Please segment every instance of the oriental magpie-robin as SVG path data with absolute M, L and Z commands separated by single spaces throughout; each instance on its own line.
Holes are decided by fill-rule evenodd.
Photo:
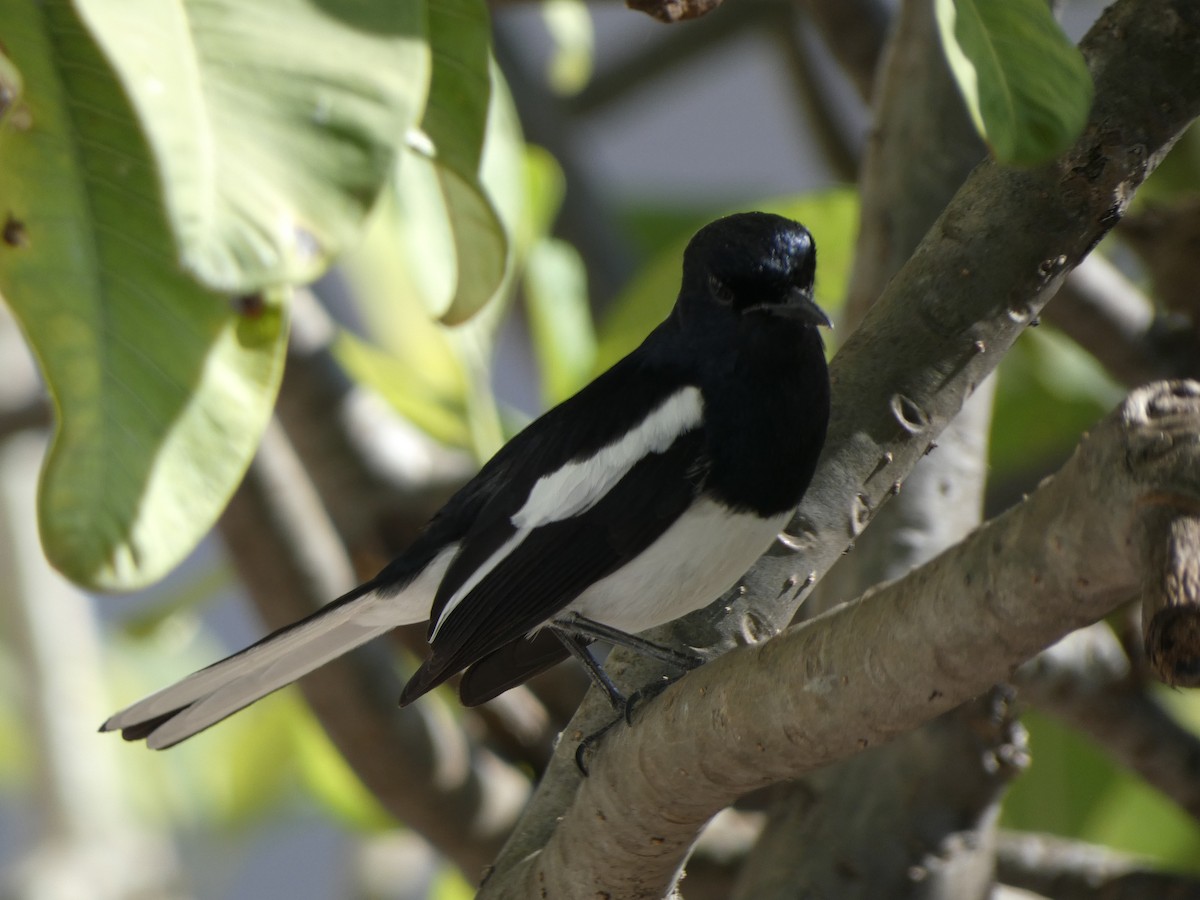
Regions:
M 465 669 L 459 693 L 467 705 L 485 701 L 572 653 L 591 661 L 584 647 L 596 637 L 628 643 L 686 665 L 693 659 L 630 636 L 698 609 L 727 591 L 771 543 L 810 483 L 825 436 L 829 410 L 829 383 L 819 327 L 830 323 L 812 297 L 816 257 L 813 239 L 803 226 L 775 215 L 745 212 L 715 221 L 696 233 L 684 253 L 682 287 L 672 313 L 630 355 L 514 437 L 435 515 L 409 549 L 369 581 L 308 617 L 116 714 L 101 727 L 161 749 L 178 743 L 353 648 L 397 626 L 428 620 L 431 653 L 402 691 L 404 705 Z M 593 662 L 612 699 L 615 690 Z

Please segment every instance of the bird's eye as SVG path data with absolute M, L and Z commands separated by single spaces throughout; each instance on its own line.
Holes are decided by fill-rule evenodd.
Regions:
M 729 305 L 733 303 L 734 297 L 734 293 L 731 288 L 716 276 L 709 274 L 709 285 L 713 295 L 717 300 L 723 304 Z

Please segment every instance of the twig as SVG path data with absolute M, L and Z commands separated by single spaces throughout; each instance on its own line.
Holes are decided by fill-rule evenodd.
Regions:
M 1048 835 L 1012 832 L 1001 832 L 997 848 L 997 878 L 1006 884 L 1033 891 L 1055 900 L 1188 900 L 1200 896 L 1200 880 L 1192 875 L 1152 870 L 1138 859 L 1101 847 Z
M 857 178 L 862 139 L 856 134 L 854 140 L 847 134 L 845 99 L 834 95 L 814 56 L 813 48 L 806 46 L 806 38 L 812 29 L 801 7 L 793 4 L 780 10 L 765 23 L 768 35 L 779 49 L 791 75 L 793 90 L 808 114 L 811 135 L 819 146 L 830 169 L 838 180 L 851 184 Z
M 1145 649 L 1151 667 L 1167 685 L 1194 687 L 1200 684 L 1200 495 L 1179 500 L 1176 510 L 1164 509 L 1162 515 L 1168 522 L 1168 540 L 1155 546 L 1154 562 L 1142 592 L 1142 612 Z M 1200 434 L 1189 437 L 1194 442 L 1200 442 Z M 1180 516 L 1181 509 L 1189 514 Z
M 806 5 L 826 44 L 863 99 L 870 102 L 874 90 L 876 73 L 887 36 L 892 15 L 892 6 L 882 0 L 807 0 Z
M 1195 818 L 1200 820 L 1200 738 L 1181 726 L 1130 674 L 1130 663 L 1122 647 L 1106 624 L 1100 622 L 1072 634 L 1018 669 L 1015 679 L 1022 696 L 1046 711 L 1095 738 L 1102 749 L 1120 763 L 1136 773 Z
M 750 28 L 761 23 L 786 3 L 781 0 L 750 0 L 729 5 L 719 15 L 689 24 L 686 28 L 666 30 L 647 46 L 624 55 L 618 63 L 597 73 L 583 90 L 566 101 L 566 108 L 573 114 L 590 114 L 625 100 L 641 91 L 652 81 L 679 72 L 683 66 L 700 63 L 700 58 L 717 47 L 728 43 Z
M 1156 319 L 1152 302 L 1114 266 L 1100 255 L 1092 255 L 1073 271 L 1044 314 L 1045 320 L 1061 330 L 1097 359 L 1114 378 L 1131 387 L 1160 378 L 1200 377 L 1200 341 L 1192 329 L 1174 325 L 1167 319 Z

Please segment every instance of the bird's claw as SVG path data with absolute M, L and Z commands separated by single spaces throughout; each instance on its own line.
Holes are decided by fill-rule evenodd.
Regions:
M 613 728 L 623 720 L 628 721 L 624 711 L 599 729 L 582 738 L 576 748 L 574 756 L 576 765 L 583 777 L 589 777 L 590 773 L 587 762 L 587 757 L 594 746 Z

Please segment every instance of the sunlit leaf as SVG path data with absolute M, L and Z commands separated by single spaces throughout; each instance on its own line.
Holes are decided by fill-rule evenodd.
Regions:
M 572 95 L 583 89 L 591 78 L 594 60 L 594 30 L 590 12 L 583 0 L 545 0 L 541 4 L 541 10 L 546 29 L 553 43 L 553 52 L 549 61 L 547 75 L 551 88 L 561 95 Z
M 528 248 L 551 234 L 552 227 L 561 207 L 566 192 L 566 178 L 556 159 L 545 149 L 535 145 L 526 145 L 524 157 L 524 206 L 517 236 L 519 246 Z
M 244 472 L 268 418 L 281 377 L 287 313 L 280 299 L 259 294 L 237 300 L 203 290 L 179 268 L 150 153 L 121 87 L 69 4 L 22 1 L 5 18 L 5 44 L 25 80 L 22 115 L 10 117 L 0 133 L 0 194 L 9 220 L 0 253 L 0 288 L 36 354 L 54 400 L 58 426 L 40 483 L 39 516 L 43 544 L 50 561 L 77 583 L 100 589 L 130 589 L 157 579 L 174 566 L 212 525 Z
M 1063 33 L 1045 0 L 934 0 L 942 46 L 976 128 L 1000 162 L 1029 166 L 1044 163 L 1065 151 L 1081 133 L 1091 107 L 1093 84 L 1081 53 Z
M 561 240 L 546 238 L 534 246 L 526 263 L 524 291 L 534 345 L 542 375 L 544 397 L 548 405 L 559 402 L 579 390 L 590 378 L 596 353 L 596 340 L 587 293 L 587 275 L 584 262 L 573 246 Z
M 397 184 L 404 217 L 419 226 L 414 229 L 413 263 L 434 273 L 423 282 L 425 302 L 447 324 L 463 323 L 486 305 L 503 287 L 511 259 L 509 234 L 491 192 L 484 186 L 485 151 L 496 120 L 493 85 L 500 76 L 490 68 L 490 19 L 483 0 L 450 0 L 429 5 L 428 35 L 434 59 L 428 99 L 420 130 L 410 132 Z
M 272 284 L 305 282 L 320 274 L 333 256 L 357 238 L 364 219 L 385 182 L 406 129 L 418 119 L 427 89 L 429 62 L 420 0 L 259 0 L 249 3 L 214 3 L 201 0 L 77 0 L 82 17 L 107 52 L 147 134 L 165 186 L 169 219 L 185 264 L 209 286 L 243 292 Z
M 461 396 L 448 396 L 440 394 L 436 386 L 428 382 L 406 357 L 385 352 L 347 333 L 341 333 L 334 346 L 335 356 L 355 380 L 370 387 L 378 393 L 407 420 L 434 439 L 451 446 L 465 448 L 470 447 L 470 437 L 466 422 L 465 402 Z

